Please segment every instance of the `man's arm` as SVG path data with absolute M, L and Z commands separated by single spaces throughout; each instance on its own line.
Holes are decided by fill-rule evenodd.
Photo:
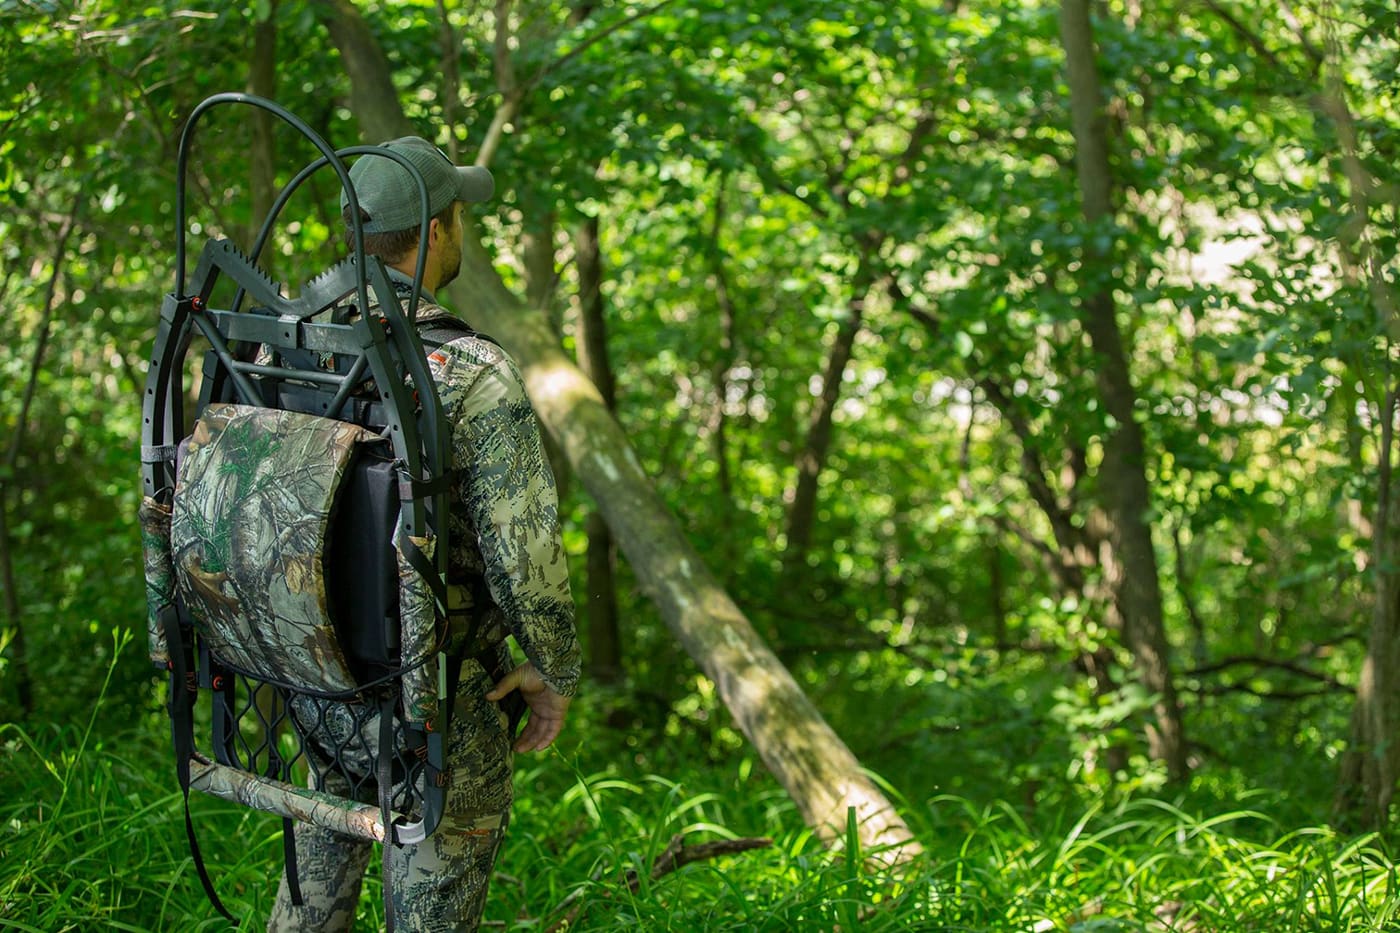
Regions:
M 526 397 L 522 379 L 513 362 L 495 347 L 490 348 L 493 359 L 470 380 L 470 388 L 459 398 L 443 398 L 456 416 L 453 431 L 454 459 L 465 477 L 462 497 L 475 526 L 493 601 L 500 607 L 529 662 L 507 676 L 490 695 L 493 700 L 518 686 L 531 709 L 530 721 L 516 746 L 519 751 L 547 748 L 559 732 L 569 700 L 578 686 L 580 659 L 567 567 L 559 531 L 557 494 L 535 416 Z M 452 387 L 450 352 L 460 348 L 449 345 L 433 355 L 432 362 L 444 368 L 444 387 Z

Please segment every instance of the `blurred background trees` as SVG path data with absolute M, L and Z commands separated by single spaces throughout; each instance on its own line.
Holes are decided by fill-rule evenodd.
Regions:
M 978 789 L 1041 807 L 1063 795 L 1194 781 L 1305 781 L 1311 804 L 1372 826 L 1386 823 L 1400 763 L 1400 615 L 1394 458 L 1400 60 L 1394 5 L 1363 0 L 1286 3 L 880 2 L 376 2 L 350 6 L 260 3 L 11 3 L 0 6 L 0 329 L 4 618 L 2 708 L 7 718 L 66 715 L 96 691 L 113 629 L 140 629 L 143 614 L 134 483 L 144 355 L 161 296 L 172 284 L 174 145 L 185 116 L 209 92 L 253 88 L 293 109 L 341 146 L 376 136 L 340 53 L 360 22 L 385 55 L 405 118 L 465 161 L 489 152 L 499 196 L 476 211 L 485 249 L 503 284 L 546 313 L 563 348 L 592 375 L 691 544 L 858 757 L 912 798 Z M 641 761 L 678 730 L 701 734 L 717 759 L 743 741 L 610 542 L 586 491 L 560 468 L 595 701 Z M 247 238 L 271 190 L 312 157 L 288 133 L 239 114 L 209 124 L 197 150 L 190 232 Z M 292 202 L 271 246 L 273 274 L 296 284 L 336 255 L 333 182 L 327 175 Z M 140 651 L 123 656 L 115 688 L 129 708 L 154 708 Z M 1276 766 L 1305 759 L 1310 778 Z

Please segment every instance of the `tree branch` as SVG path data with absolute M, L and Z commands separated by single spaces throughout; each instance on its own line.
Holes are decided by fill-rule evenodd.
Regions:
M 678 834 L 673 836 L 665 850 L 654 859 L 649 879 L 655 881 L 691 863 L 772 846 L 771 839 L 760 837 L 741 838 L 732 840 L 721 840 L 688 847 L 684 846 L 684 835 Z M 569 907 L 567 913 L 547 929 L 546 933 L 554 933 L 573 928 L 586 905 L 577 903 L 588 888 L 580 885 L 549 913 L 557 913 Z M 628 869 L 625 876 L 628 891 L 634 895 L 640 888 L 640 877 L 634 869 Z M 599 868 L 589 878 L 596 883 L 603 875 Z M 605 892 L 604 898 L 610 898 L 613 892 Z
M 1032 497 L 1050 522 L 1061 551 L 1058 555 L 1028 533 L 1022 533 L 1021 537 L 1051 559 L 1052 571 L 1071 589 L 1083 588 L 1082 574 L 1074 562 L 1065 558 L 1086 544 L 1083 531 L 1074 528 L 1069 510 L 1062 508 L 1050 484 L 1046 468 L 1035 447 L 1035 433 L 1022 413 L 1018 411 L 1003 387 L 988 375 L 977 376 L 975 381 L 1011 428 L 1019 442 L 1024 478 Z M 887 291 L 896 304 L 923 326 L 936 340 L 941 334 L 941 319 L 923 308 L 892 278 L 887 283 Z
M 1247 26 L 1215 0 L 1203 0 L 1204 5 L 1247 43 L 1258 54 L 1276 69 L 1286 72 L 1288 68 L 1279 59 L 1258 34 Z
M 458 163 L 459 145 L 455 129 L 460 102 L 460 71 L 461 47 L 450 21 L 444 0 L 435 0 L 440 23 L 439 40 L 442 65 L 442 88 L 440 96 L 442 104 L 442 121 L 448 129 L 447 152 L 454 163 Z
M 509 24 L 509 11 L 512 0 L 496 0 L 495 9 L 496 33 L 493 45 L 494 63 L 497 86 L 503 97 L 502 103 L 494 115 L 478 152 L 475 165 L 488 167 L 503 139 L 506 126 L 517 117 L 525 98 L 547 74 L 580 55 L 590 47 L 630 24 L 655 14 L 676 0 L 663 0 L 653 6 L 636 12 L 599 30 L 558 58 L 543 65 L 525 80 L 518 82 L 510 59 L 509 40 L 512 35 Z
M 494 114 L 477 154 L 475 165 L 488 168 L 503 138 L 506 126 L 517 114 L 524 91 L 516 84 L 513 64 L 510 57 L 510 42 L 512 35 L 509 19 L 512 0 L 495 0 L 494 12 L 493 67 L 497 88 L 502 95 L 502 102 Z
M 675 834 L 667 847 L 654 861 L 649 878 L 654 881 L 689 864 L 732 854 L 770 847 L 772 843 L 771 839 L 764 837 L 754 837 L 714 841 L 689 847 L 685 847 L 683 834 Z M 635 870 L 629 869 L 627 873 L 629 890 L 635 893 L 641 882 Z
M 544 65 L 526 81 L 526 85 L 532 87 L 540 81 L 545 75 L 572 60 L 594 45 L 625 27 L 656 14 L 676 0 L 661 0 L 654 5 L 638 11 L 601 29 L 588 37 L 559 58 Z
M 1324 684 L 1331 688 L 1349 691 L 1353 689 L 1329 675 L 1309 669 L 1296 661 L 1241 655 L 1235 655 L 1205 665 L 1201 665 L 1184 672 L 1185 677 L 1200 677 L 1225 671 L 1233 667 L 1248 666 L 1264 669 L 1280 670 Z
M 27 423 L 51 329 L 57 289 L 69 238 L 74 229 L 82 207 L 82 200 L 77 199 L 58 231 L 51 274 L 46 287 L 40 323 L 37 328 L 36 341 L 31 361 L 30 369 L 4 462 L 4 472 L 0 474 L 0 483 L 7 483 L 15 468 Z
M 1291 6 L 1288 0 L 1280 0 L 1279 7 L 1285 21 L 1298 39 L 1305 54 L 1310 60 L 1313 66 L 1312 75 L 1318 74 L 1324 63 L 1325 57 L 1323 52 L 1311 42 Z
M 1342 685 L 1328 689 L 1302 690 L 1262 690 L 1240 683 L 1234 683 L 1193 689 L 1188 685 L 1180 688 L 1180 693 L 1201 696 L 1222 696 L 1234 693 L 1242 693 L 1262 699 L 1283 700 L 1295 700 L 1330 695 L 1338 691 L 1353 693 L 1352 689 Z
M 710 426 L 712 433 L 714 454 L 716 459 L 719 490 L 724 501 L 729 502 L 732 497 L 732 480 L 727 443 L 728 418 L 726 410 L 729 380 L 728 376 L 735 363 L 736 351 L 735 343 L 736 315 L 724 262 L 725 253 L 721 243 L 722 230 L 726 214 L 726 198 L 727 172 L 721 172 L 715 197 L 715 207 L 706 250 L 714 283 L 716 300 L 720 313 L 720 338 L 712 370 L 712 379 L 715 396 L 715 407 Z

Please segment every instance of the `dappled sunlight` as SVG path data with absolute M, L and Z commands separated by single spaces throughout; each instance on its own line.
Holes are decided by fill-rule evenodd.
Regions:
M 557 513 L 582 655 L 583 682 L 555 746 L 514 756 L 514 811 L 488 895 L 487 924 L 546 930 L 1175 930 L 1179 933 L 1393 929 L 1400 917 L 1389 837 L 1400 762 L 1397 648 L 1400 255 L 1397 240 L 1400 39 L 1392 4 L 1352 0 L 1283 5 L 871 0 L 446 5 L 403 1 L 228 5 L 217 13 L 111 0 L 104 4 L 0 4 L 0 435 L 0 827 L 0 923 L 32 929 L 198 929 L 212 922 L 188 854 L 165 706 L 165 675 L 121 640 L 149 625 L 138 512 L 143 464 L 172 462 L 173 443 L 143 444 L 145 369 L 172 281 L 175 233 L 249 248 L 283 187 L 314 154 L 286 124 L 229 118 L 201 134 L 177 192 L 176 141 L 203 94 L 258 86 L 338 148 L 420 132 L 457 164 L 490 167 L 493 197 L 466 205 L 460 275 L 436 297 L 507 350 L 524 380 L 557 479 Z M 284 859 L 280 820 L 198 793 L 191 807 L 215 884 L 248 927 L 264 925 Z M 276 289 L 296 292 L 343 253 L 336 179 L 321 172 L 288 196 L 263 250 Z M 287 326 L 287 352 L 323 369 L 354 350 L 253 311 L 228 351 L 251 354 Z M 224 385 L 196 335 L 186 357 L 184 415 Z M 492 632 L 516 628 L 539 607 L 492 592 Z M 383 927 L 383 887 L 372 871 L 355 913 L 358 928 Z M 472 547 L 455 516 L 442 531 L 447 549 Z M 208 300 L 226 308 L 238 286 L 226 275 Z

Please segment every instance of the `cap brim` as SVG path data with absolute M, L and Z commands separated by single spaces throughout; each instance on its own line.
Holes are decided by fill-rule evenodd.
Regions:
M 487 169 L 477 166 L 464 166 L 457 168 L 457 200 L 469 202 L 480 202 L 490 200 L 494 192 L 494 179 Z

